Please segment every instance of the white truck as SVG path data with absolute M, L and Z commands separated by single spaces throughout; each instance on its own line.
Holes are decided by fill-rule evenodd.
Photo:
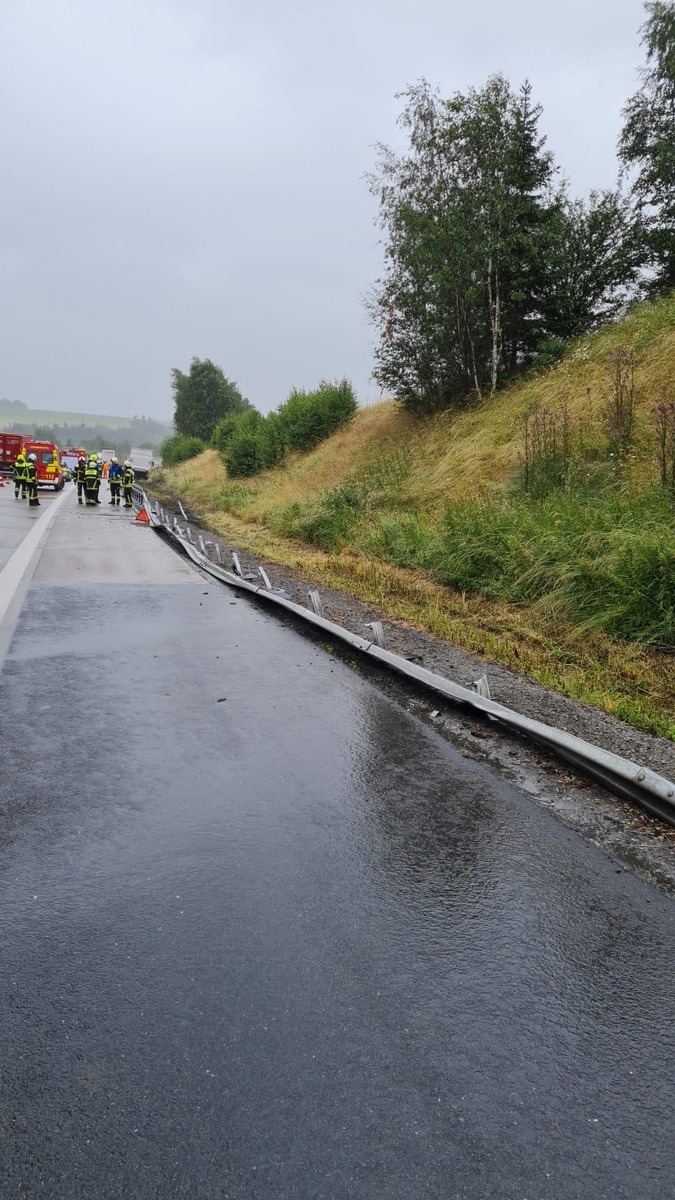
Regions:
M 130 460 L 134 469 L 135 478 L 146 478 L 151 470 L 155 467 L 159 465 L 159 460 L 156 459 L 153 451 L 146 449 L 132 447 L 130 451 Z

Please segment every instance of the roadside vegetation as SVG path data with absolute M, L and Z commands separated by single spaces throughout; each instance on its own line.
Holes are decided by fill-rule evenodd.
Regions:
M 624 320 L 573 344 L 562 361 L 511 385 L 467 409 L 419 418 L 391 401 L 358 411 L 355 419 L 307 452 L 294 451 L 278 466 L 249 478 L 232 477 L 215 448 L 152 478 L 158 492 L 179 494 L 210 526 L 234 542 L 324 584 L 373 600 L 392 616 L 429 630 L 653 732 L 675 737 L 675 511 L 673 495 L 675 428 L 672 381 L 675 377 L 675 296 L 639 306 Z
M 380 206 L 386 268 L 368 303 L 378 335 L 374 377 L 399 399 L 357 412 L 350 384 L 320 384 L 315 393 L 294 393 L 267 417 L 255 411 L 211 363 L 212 393 L 193 391 L 195 419 L 181 420 L 186 377 L 175 371 L 176 427 L 181 438 L 200 438 L 212 448 L 154 476 L 156 489 L 180 494 L 217 532 L 314 580 L 372 600 L 392 617 L 408 621 L 645 728 L 675 739 L 675 264 L 675 4 L 651 0 L 643 33 L 648 58 L 640 89 L 626 105 L 618 157 L 633 176 L 632 188 L 594 193 L 584 202 L 568 196 L 537 127 L 541 113 L 527 84 L 516 93 L 501 75 L 445 101 L 424 82 L 406 91 L 401 123 L 410 145 L 400 156 L 382 147 L 370 184 Z

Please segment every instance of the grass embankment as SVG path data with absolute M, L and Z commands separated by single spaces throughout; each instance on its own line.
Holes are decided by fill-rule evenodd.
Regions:
M 157 482 L 182 495 L 212 527 L 235 542 L 309 577 L 377 603 L 390 614 L 527 674 L 568 695 L 591 702 L 641 728 L 675 738 L 675 564 L 675 520 L 672 499 L 659 488 L 652 407 L 670 398 L 675 369 L 675 303 L 675 298 L 638 309 L 625 321 L 579 343 L 556 368 L 518 383 L 467 411 L 418 421 L 388 402 L 359 413 L 356 421 L 308 454 L 288 459 L 282 467 L 245 481 L 230 480 L 213 450 L 164 474 Z M 535 500 L 523 494 L 518 482 L 522 472 L 524 416 L 537 404 L 557 413 L 566 410 L 570 438 L 568 483 Z M 635 353 L 638 391 L 630 450 L 620 468 L 608 455 L 603 409 L 611 392 L 607 358 L 619 347 Z

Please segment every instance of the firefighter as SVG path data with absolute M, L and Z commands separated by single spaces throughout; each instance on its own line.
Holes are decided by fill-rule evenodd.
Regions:
M 14 490 L 15 498 L 19 498 L 21 492 L 21 499 L 25 499 L 27 486 L 26 473 L 26 458 L 22 449 L 17 456 L 13 470 Z
M 98 492 L 100 481 L 96 455 L 90 455 L 89 459 L 85 466 L 84 473 L 84 483 L 85 501 L 87 506 L 94 506 L 100 502 L 98 498 Z
M 122 485 L 124 496 L 124 507 L 128 508 L 132 508 L 132 489 L 134 481 L 134 473 L 131 461 L 128 458 L 124 463 L 124 469 L 122 477 Z
M 100 504 L 102 503 L 99 496 L 100 485 L 102 476 L 102 459 L 96 452 L 92 456 L 95 461 L 97 472 L 96 494 L 95 503 Z
M 119 506 L 121 497 L 120 495 L 121 489 L 122 471 L 119 463 L 117 457 L 113 455 L 108 468 L 108 475 L 111 498 L 109 504 Z
M 84 479 L 84 475 L 86 464 L 86 460 L 84 456 L 80 456 L 78 459 L 74 474 L 74 481 L 77 486 L 78 503 L 83 504 Z
M 29 505 L 32 507 L 41 505 L 38 496 L 37 455 L 31 451 L 27 457 L 25 471 L 25 477 L 27 486 Z

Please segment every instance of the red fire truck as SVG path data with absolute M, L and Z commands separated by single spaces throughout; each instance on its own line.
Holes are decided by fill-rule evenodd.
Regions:
M 0 433 L 0 471 L 4 474 L 12 474 L 14 463 L 22 447 L 23 442 L 23 438 L 21 434 Z
M 25 439 L 24 444 L 24 452 L 27 457 L 30 452 L 36 455 L 36 462 L 38 482 L 39 487 L 50 486 L 59 491 L 64 485 L 64 476 L 60 458 L 60 452 L 56 444 L 52 442 Z

